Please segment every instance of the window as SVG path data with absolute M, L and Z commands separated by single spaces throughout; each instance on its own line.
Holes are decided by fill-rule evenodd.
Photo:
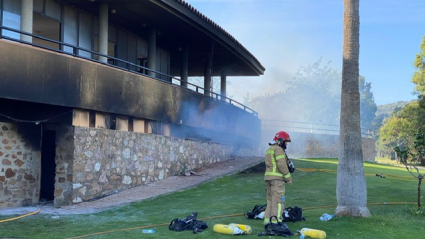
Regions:
M 20 1 L 12 0 L 3 0 L 3 7 L 4 7 L 2 16 L 2 22 L 3 26 L 4 26 L 18 30 L 20 30 L 21 19 L 20 14 L 21 5 Z M 19 33 L 3 29 L 2 35 L 16 39 L 20 39 L 20 35 Z
M 75 8 L 67 7 L 65 7 L 64 17 L 64 21 L 63 25 L 64 27 L 64 32 L 63 41 L 66 43 L 76 46 L 78 45 L 78 13 Z M 63 50 L 66 52 L 73 53 L 73 48 L 65 46 Z
M 79 23 L 79 35 L 78 46 L 85 49 L 91 50 L 92 48 L 92 16 L 88 14 L 80 12 Z M 91 57 L 91 53 L 83 51 L 81 51 L 79 55 L 89 58 Z
M 59 21 L 61 20 L 61 4 L 58 2 L 54 0 L 45 0 L 45 15 Z
M 36 35 L 53 40 L 58 41 L 60 41 L 60 22 L 57 21 L 53 19 L 42 15 L 37 13 L 34 13 L 33 26 L 33 33 Z M 40 45 L 41 45 L 54 49 L 58 49 L 59 51 L 60 47 L 59 44 L 34 37 L 33 39 L 33 43 Z

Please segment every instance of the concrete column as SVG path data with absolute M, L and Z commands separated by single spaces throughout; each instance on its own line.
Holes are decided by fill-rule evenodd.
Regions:
M 107 119 L 106 115 L 100 113 L 96 113 L 95 116 L 95 128 L 108 128 L 108 126 L 106 126 L 110 123 L 107 124 Z
M 103 3 L 100 5 L 99 12 L 99 52 L 104 55 L 107 55 L 108 53 L 108 13 L 109 6 L 107 3 Z M 102 56 L 99 56 L 99 61 L 107 63 L 107 58 Z
M 221 80 L 220 89 L 221 87 L 220 93 L 222 97 L 222 98 L 220 99 L 225 100 L 223 97 L 226 97 L 227 92 L 226 91 L 226 83 L 227 85 L 226 75 L 224 71 L 221 71 Z
M 144 132 L 150 134 L 154 133 L 153 132 L 153 123 L 155 122 L 151 121 L 145 120 L 145 128 Z
M 21 3 L 21 23 L 20 27 L 21 31 L 27 32 L 29 33 L 33 33 L 32 28 L 33 30 L 33 0 L 22 0 Z M 32 42 L 32 37 L 27 35 L 21 34 L 20 39 L 27 42 Z
M 156 70 L 156 30 L 155 28 L 151 28 L 149 32 L 148 43 L 148 68 L 153 69 L 151 70 Z M 154 72 L 150 71 L 149 70 L 148 75 L 152 77 L 156 77 L 156 75 Z
M 133 122 L 133 131 L 136 132 L 141 133 L 145 133 L 145 120 L 139 119 L 134 119 Z
M 120 117 L 116 117 L 116 130 L 125 131 L 129 131 L 129 122 L 128 117 L 124 116 L 118 116 Z
M 163 135 L 169 137 L 170 137 L 171 133 L 171 129 L 170 124 L 166 123 L 163 123 Z
M 74 109 L 73 112 L 72 125 L 75 126 L 85 127 L 89 127 L 89 122 L 90 124 L 89 117 L 90 112 L 88 111 L 76 109 Z
M 181 81 L 180 83 L 182 87 L 186 87 L 187 89 L 188 83 L 187 85 L 188 79 L 188 48 L 187 46 L 182 49 L 181 70 Z
M 207 59 L 204 64 L 204 95 L 211 96 L 211 70 L 210 61 L 211 60 Z

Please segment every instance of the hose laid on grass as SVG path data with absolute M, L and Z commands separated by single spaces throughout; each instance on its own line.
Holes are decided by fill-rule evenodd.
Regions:
M 70 237 L 66 239 L 73 239 L 82 238 L 99 235 L 106 234 L 108 234 L 121 231 L 127 231 L 132 230 L 149 228 L 169 225 L 169 223 L 161 223 L 159 224 L 155 224 L 144 226 L 135 227 L 129 228 L 119 229 L 107 231 L 93 233 L 74 237 Z M 405 204 L 414 205 L 418 203 L 413 202 L 385 202 L 383 203 L 368 203 L 368 205 L 407 205 Z M 213 216 L 199 219 L 202 220 L 207 220 L 221 218 L 231 217 L 244 216 L 244 213 L 241 213 L 237 214 L 233 214 L 225 215 Z M 16 220 L 27 216 L 33 215 L 39 212 L 44 204 L 42 205 L 41 205 L 37 211 L 30 213 L 25 214 L 17 217 L 8 219 L 0 220 L 0 223 L 5 222 Z M 324 206 L 320 206 L 310 207 L 303 208 L 303 210 L 310 210 L 315 209 L 328 208 L 337 207 L 337 205 L 328 205 Z
M 43 203 L 36 211 L 22 215 L 17 217 L 6 219 L 0 220 L 0 223 L 16 220 L 21 218 L 36 214 L 41 211 L 42 207 L 47 203 Z
M 386 174 L 381 176 L 381 177 L 391 179 L 395 179 L 405 181 L 410 181 L 415 182 L 418 180 L 411 176 L 393 175 L 389 174 Z M 320 172 L 324 172 L 333 174 L 337 174 L 337 170 L 322 169 L 308 168 L 297 168 L 298 171 L 307 172 L 312 172 L 316 171 Z M 377 176 L 377 174 L 369 173 L 365 173 L 365 175 L 370 176 Z
M 329 173 L 334 174 L 338 173 L 337 172 L 337 170 L 320 169 L 310 168 L 297 168 L 297 170 L 305 172 L 312 172 L 316 171 Z M 17 217 L 1 220 L 0 219 L 0 223 L 16 220 L 21 218 L 33 215 L 38 213 L 41 209 L 47 202 L 43 204 L 42 204 L 37 211 L 25 214 Z M 411 176 L 406 176 L 394 175 L 386 174 L 385 177 L 390 179 L 394 179 L 408 181 L 417 181 L 413 179 L 412 180 L 408 180 L 407 178 L 411 179 Z M 372 176 L 376 176 L 376 174 L 366 173 L 365 174 L 365 175 Z
M 144 226 L 136 227 L 121 229 L 112 230 L 108 231 L 100 232 L 84 235 L 73 237 L 65 238 L 68 239 L 75 239 L 82 238 L 99 235 L 122 231 L 127 231 L 131 230 L 140 229 L 151 228 L 161 226 L 166 226 L 170 224 L 168 223 L 163 223 L 159 224 L 156 224 Z M 366 205 L 397 205 L 416 204 L 418 203 L 412 202 L 385 202 L 383 203 L 369 203 Z M 203 218 L 199 219 L 203 221 L 213 219 L 230 217 L 245 216 L 243 215 L 245 214 L 242 213 L 238 214 L 222 215 Z M 327 205 L 325 206 L 308 207 L 302 209 L 304 210 L 310 210 L 315 209 L 328 208 L 337 207 L 337 205 Z
M 367 205 L 415 205 L 418 203 L 416 202 L 385 202 L 381 203 L 367 203 Z M 325 208 L 332 208 L 332 207 L 336 208 L 338 206 L 336 205 L 325 205 L 327 206 L 322 206 L 308 207 L 302 208 L 304 212 L 304 210 L 318 209 Z
M 107 234 L 120 231 L 125 231 L 139 229 L 151 228 L 161 226 L 167 226 L 171 223 L 162 223 L 160 224 L 156 224 L 144 226 L 136 227 L 121 229 L 112 230 L 108 231 L 100 232 L 84 235 L 73 237 L 65 238 L 68 239 L 74 239 L 87 237 L 91 236 L 95 236 L 105 234 Z M 204 218 L 198 219 L 201 220 L 206 220 L 220 218 L 229 217 L 233 217 L 242 216 L 245 214 L 241 213 L 240 214 L 236 214 L 224 215 L 215 216 Z
M 160 223 L 162 224 L 157 224 L 130 228 L 120 229 L 102 232 L 95 233 L 74 237 L 66 238 L 71 239 L 81 238 L 98 235 L 111 233 L 121 231 L 133 230 L 138 229 L 143 229 L 152 227 L 165 226 L 170 224 L 168 223 Z M 7 222 L 15 220 L 32 215 L 36 214 L 41 211 L 42 207 L 47 203 L 43 203 L 37 211 L 25 214 L 17 217 L 1 220 L 0 219 L 0 223 Z M 337 170 L 318 169 L 310 168 L 297 168 L 297 170 L 307 172 L 311 172 L 316 171 L 329 173 L 336 174 Z M 393 205 L 414 204 L 418 204 L 414 202 L 385 202 L 383 203 L 370 203 L 367 205 Z M 242 216 L 245 214 L 235 214 L 215 216 L 201 219 L 202 220 L 214 219 L 218 218 L 231 217 Z M 403 180 L 410 181 L 414 180 L 407 180 L 408 176 L 410 179 L 410 176 L 389 175 L 385 175 L 386 178 L 393 179 Z M 303 208 L 303 210 L 307 210 L 325 208 L 337 207 L 337 205 L 329 205 L 325 206 L 320 206 Z M 366 173 L 364 175 L 372 176 L 376 176 L 376 174 Z M 400 179 L 405 177 L 406 179 Z

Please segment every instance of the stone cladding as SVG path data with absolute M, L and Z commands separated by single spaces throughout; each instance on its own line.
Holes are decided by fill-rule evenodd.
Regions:
M 39 176 L 40 154 L 38 149 L 37 151 L 37 146 L 30 144 L 18 134 L 18 125 L 0 122 L 0 160 L 1 164 L 0 173 L 0 208 L 19 206 L 26 206 L 34 204 L 38 202 L 39 181 L 40 175 Z
M 58 164 L 67 165 L 66 171 L 72 171 L 72 178 L 63 176 L 65 187 L 61 194 L 55 195 L 58 199 L 54 204 L 59 206 L 65 204 L 69 194 L 68 187 L 68 183 L 72 183 L 72 203 L 78 203 L 115 192 L 161 180 L 167 177 L 184 173 L 228 159 L 234 147 L 211 143 L 198 141 L 179 139 L 152 134 L 145 134 L 113 130 L 75 127 L 73 141 L 74 155 L 72 164 L 58 161 Z M 68 147 L 64 147 L 57 152 L 62 155 L 62 150 L 68 151 Z
M 100 128 L 90 128 L 82 127 L 45 125 L 44 129 L 56 131 L 55 166 L 54 197 L 54 205 L 58 207 L 82 202 L 98 198 L 113 193 L 157 181 L 171 176 L 184 174 L 220 162 L 227 160 L 235 156 L 255 156 L 259 154 L 258 150 L 244 149 L 237 149 L 233 146 L 201 141 L 180 139 L 153 134 L 146 134 Z M 19 124 L 0 123 L 0 158 L 2 166 L 0 172 L 0 208 L 14 207 L 30 205 L 39 203 L 41 160 L 39 147 L 32 147 L 18 132 Z M 39 140 L 33 145 L 40 145 Z

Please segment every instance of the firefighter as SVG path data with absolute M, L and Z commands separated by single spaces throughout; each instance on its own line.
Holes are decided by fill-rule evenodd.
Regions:
M 285 183 L 292 184 L 292 178 L 287 164 L 289 160 L 286 154 L 285 150 L 288 142 L 291 142 L 289 134 L 284 131 L 278 131 L 273 140 L 269 144 L 270 146 L 266 152 L 265 157 L 266 170 L 264 176 L 267 195 L 267 207 L 264 216 L 264 225 L 270 222 L 270 217 L 277 216 L 272 219 L 271 223 L 283 222 L 283 212 L 285 208 Z

